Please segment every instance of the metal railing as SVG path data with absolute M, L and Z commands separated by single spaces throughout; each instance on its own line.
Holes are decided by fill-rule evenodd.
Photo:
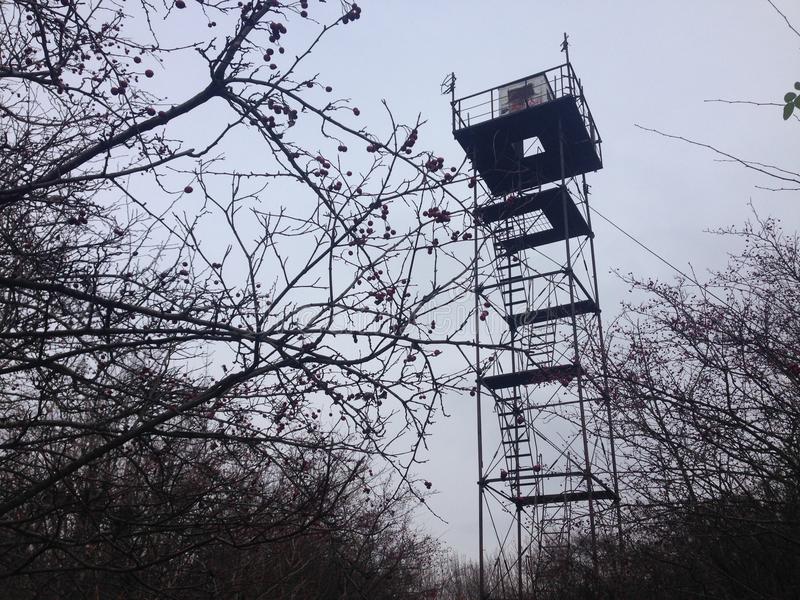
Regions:
M 452 101 L 452 123 L 454 133 L 460 130 L 564 97 L 574 97 L 581 116 L 593 143 L 599 144 L 601 139 L 590 110 L 584 96 L 582 86 L 570 63 L 565 63 L 556 67 Z

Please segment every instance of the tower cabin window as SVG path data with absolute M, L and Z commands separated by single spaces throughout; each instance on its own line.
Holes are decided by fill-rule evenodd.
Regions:
M 502 115 L 511 113 L 542 104 L 553 99 L 554 97 L 551 87 L 545 75 L 540 75 L 529 79 L 500 88 L 499 98 L 500 104 L 500 114 Z

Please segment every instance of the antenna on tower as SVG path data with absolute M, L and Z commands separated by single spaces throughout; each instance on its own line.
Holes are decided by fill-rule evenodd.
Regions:
M 441 93 L 444 95 L 450 94 L 452 100 L 454 97 L 455 85 L 456 81 L 456 77 L 454 73 L 449 73 L 444 79 L 441 84 Z
M 569 53 L 569 38 L 568 34 L 564 31 L 563 40 L 561 46 L 561 51 L 566 54 L 566 62 L 568 63 L 570 62 Z

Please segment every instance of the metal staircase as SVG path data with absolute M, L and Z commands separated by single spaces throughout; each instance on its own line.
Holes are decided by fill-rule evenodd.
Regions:
M 592 401 L 584 390 L 583 372 L 574 342 L 580 317 L 597 315 L 599 311 L 595 298 L 576 279 L 570 263 L 560 268 L 541 270 L 527 252 L 537 253 L 540 247 L 591 233 L 572 196 L 564 186 L 557 186 L 515 196 L 513 202 L 492 203 L 479 209 L 479 218 L 492 242 L 495 256 L 496 287 L 502 300 L 503 319 L 508 329 L 507 360 L 495 362 L 495 370 L 481 379 L 482 386 L 492 395 L 499 421 L 505 466 L 500 478 L 508 483 L 508 500 L 514 504 L 519 515 L 527 509 L 535 521 L 529 554 L 534 566 L 532 588 L 545 589 L 550 579 L 570 569 L 571 537 L 574 526 L 573 506 L 578 503 L 614 502 L 617 497 L 611 488 L 595 477 L 587 460 L 576 460 L 574 456 L 586 456 L 579 448 L 558 449 L 557 441 L 541 433 L 537 424 L 546 410 L 551 417 L 562 407 L 579 408 L 578 418 L 584 428 L 583 403 Z M 543 389 L 571 390 L 571 396 L 546 401 L 546 409 L 536 399 L 536 391 Z M 547 449 L 553 458 L 549 463 L 542 459 L 541 449 Z M 572 442 L 581 442 L 577 435 Z

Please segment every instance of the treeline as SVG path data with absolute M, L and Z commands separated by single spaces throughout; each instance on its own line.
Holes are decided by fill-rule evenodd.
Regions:
M 463 232 L 469 215 L 444 188 L 460 171 L 417 143 L 422 122 L 400 123 L 387 109 L 371 124 L 364 123 L 361 110 L 314 64 L 330 36 L 354 34 L 363 9 L 356 3 L 259 0 L 252 2 L 119 2 L 115 0 L 20 0 L 0 4 L 0 587 L 0 598 L 19 599 L 116 599 L 403 598 L 421 594 L 437 544 L 412 526 L 410 514 L 427 492 L 417 457 L 446 392 L 464 388 L 463 374 L 435 358 L 457 345 L 458 331 L 435 329 L 432 315 L 440 305 L 467 295 L 472 266 L 459 250 L 473 247 Z
M 0 568 L 4 576 L 3 598 L 126 599 L 165 598 L 186 599 L 209 598 L 404 598 L 417 591 L 436 555 L 436 542 L 411 527 L 409 496 L 371 471 L 365 458 L 303 447 L 268 461 L 245 445 L 177 439 L 162 444 L 150 439 L 93 463 L 66 484 L 53 489 L 6 520 L 0 536 Z M 31 469 L 17 470 L 16 477 L 31 477 Z

